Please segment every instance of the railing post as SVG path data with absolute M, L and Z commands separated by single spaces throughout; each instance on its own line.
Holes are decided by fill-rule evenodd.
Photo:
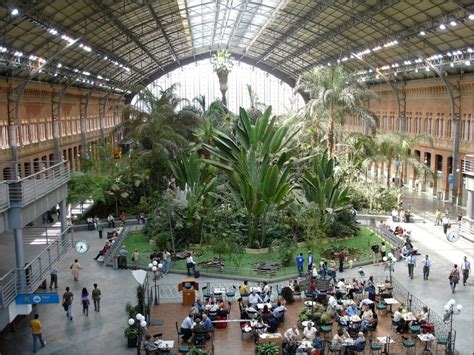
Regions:
M 42 274 L 42 266 L 41 257 L 38 257 L 39 266 L 40 274 L 40 281 L 42 277 L 43 272 Z
M 48 260 L 50 271 L 51 269 L 51 263 L 52 265 L 51 258 L 51 251 L 49 247 L 48 247 L 47 251 L 48 255 Z

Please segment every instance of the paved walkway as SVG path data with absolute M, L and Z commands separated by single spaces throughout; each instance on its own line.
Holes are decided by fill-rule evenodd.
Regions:
M 74 232 L 75 240 L 84 239 L 90 242 L 90 251 L 82 256 L 72 251 L 60 265 L 59 283 L 61 296 L 67 285 L 71 286 L 76 298 L 73 306 L 74 318 L 72 322 L 67 320 L 64 311 L 60 305 L 37 305 L 31 314 L 17 323 L 17 332 L 11 333 L 7 330 L 0 335 L 0 354 L 31 354 L 32 343 L 29 326 L 29 321 L 34 313 L 39 313 L 44 328 L 43 332 L 47 345 L 38 352 L 42 354 L 135 354 L 137 349 L 127 349 L 123 331 L 126 327 L 127 317 L 125 306 L 127 302 L 136 302 L 135 294 L 136 282 L 129 271 L 99 266 L 93 259 L 105 240 L 99 240 L 97 231 Z M 449 243 L 444 236 L 440 227 L 435 227 L 430 219 L 426 223 L 402 224 L 406 228 L 411 229 L 413 242 L 420 250 L 422 254 L 428 253 L 433 261 L 430 280 L 423 281 L 419 258 L 414 280 L 408 278 L 406 264 L 396 263 L 394 276 L 417 297 L 439 314 L 443 314 L 443 306 L 452 297 L 465 308 L 460 314 L 455 316 L 454 327 L 457 332 L 456 349 L 462 354 L 472 353 L 474 346 L 472 331 L 474 327 L 474 278 L 469 279 L 467 287 L 460 285 L 457 293 L 453 295 L 449 289 L 448 275 L 454 263 L 460 263 L 466 254 L 472 262 L 474 255 L 473 244 L 462 239 L 455 243 Z M 82 287 L 87 287 L 90 291 L 94 282 L 98 283 L 103 293 L 102 308 L 100 314 L 91 310 L 88 318 L 82 314 L 79 298 Z M 74 258 L 78 258 L 83 268 L 79 282 L 73 282 L 69 267 Z M 384 272 L 381 266 L 365 266 L 366 275 L 383 276 Z M 159 282 L 170 285 L 176 284 L 183 276 L 169 274 Z M 202 285 L 209 281 L 214 282 L 218 281 L 238 285 L 238 281 L 226 280 L 217 280 L 203 277 L 199 280 Z M 347 278 L 357 276 L 357 269 L 351 269 L 342 274 Z M 159 307 L 166 313 L 166 303 L 174 299 L 163 299 Z M 430 211 L 435 210 L 430 206 L 426 206 Z

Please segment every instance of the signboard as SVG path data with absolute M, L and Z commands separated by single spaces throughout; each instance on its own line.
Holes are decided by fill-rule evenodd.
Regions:
M 56 293 L 39 293 L 37 294 L 21 294 L 16 297 L 16 304 L 59 304 L 59 295 Z

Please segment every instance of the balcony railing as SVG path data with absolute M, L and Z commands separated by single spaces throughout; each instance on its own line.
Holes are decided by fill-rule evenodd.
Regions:
M 7 180 L 6 182 L 9 187 L 9 195 L 10 205 L 13 203 L 24 206 L 46 195 L 52 191 L 66 184 L 69 180 L 69 170 L 67 161 L 63 161 L 55 164 L 47 168 L 45 167 L 40 171 L 19 180 Z
M 48 240 L 48 246 L 34 259 L 23 268 L 12 270 L 0 278 L 0 308 L 6 308 L 13 302 L 18 294 L 23 293 L 34 293 L 46 278 L 50 275 L 51 271 L 64 257 L 73 247 L 73 238 L 72 229 L 70 228 L 65 231 Z
M 0 182 L 0 212 L 2 212 L 7 209 L 9 208 L 9 204 L 8 185 L 4 182 Z
M 467 175 L 472 176 L 474 177 L 474 155 L 467 155 L 464 157 L 463 168 L 463 173 Z

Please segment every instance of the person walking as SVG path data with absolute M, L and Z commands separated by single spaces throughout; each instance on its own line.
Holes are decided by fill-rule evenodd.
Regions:
M 58 288 L 57 284 L 58 276 L 58 272 L 57 267 L 53 267 L 50 274 L 50 289 L 53 289 L 53 283 L 56 290 Z
M 380 247 L 381 259 L 383 260 L 386 256 L 386 252 L 387 248 L 386 247 L 385 242 L 382 242 Z
M 83 315 L 84 313 L 87 317 L 88 315 L 88 311 L 90 302 L 89 299 L 89 294 L 86 288 L 84 287 L 82 290 L 81 297 L 81 301 L 83 309 Z
M 94 305 L 94 309 L 96 312 L 100 312 L 100 307 L 101 291 L 98 287 L 97 283 L 94 283 L 93 285 L 94 289 L 92 291 L 92 297 Z
M 30 323 L 30 326 L 32 330 L 33 344 L 33 353 L 36 353 L 36 344 L 37 340 L 39 340 L 42 348 L 43 347 L 44 347 L 46 343 L 43 339 L 42 336 L 42 325 L 39 319 L 39 315 L 35 313 L 34 318 Z
M 302 277 L 303 275 L 303 270 L 304 260 L 303 253 L 300 253 L 296 258 L 296 263 L 299 277 Z
M 186 259 L 186 264 L 188 276 L 191 276 L 191 269 L 194 275 L 195 272 L 195 263 L 191 254 L 192 253 L 188 253 Z
M 371 247 L 372 253 L 373 263 L 376 267 L 378 264 L 378 259 L 379 245 L 376 243 L 374 243 Z
M 138 250 L 136 248 L 135 250 L 132 254 L 132 258 L 131 259 L 133 263 L 133 265 L 136 271 L 137 267 L 138 269 L 138 264 L 140 256 L 140 254 Z
M 104 228 L 102 222 L 99 220 L 98 220 L 96 229 L 97 229 L 99 235 L 99 239 L 102 239 L 103 237 L 103 232 Z
M 312 272 L 313 262 L 314 262 L 314 258 L 311 251 L 308 251 L 308 271 L 309 273 Z
M 74 259 L 76 260 L 71 264 L 70 269 L 72 270 L 72 274 L 74 279 L 74 281 L 79 281 L 79 272 L 82 268 L 79 262 L 78 263 L 78 259 Z
M 449 279 L 452 292 L 453 293 L 455 293 L 455 289 L 459 280 L 460 276 L 458 266 L 457 264 L 454 264 L 454 267 L 450 273 L 449 277 L 447 278 Z
M 440 208 L 436 209 L 436 211 L 434 215 L 435 215 L 435 224 L 433 225 L 437 226 L 441 224 L 442 214 L 440 210 L 438 209 Z
M 429 275 L 430 271 L 430 268 L 432 264 L 432 261 L 430 260 L 428 254 L 427 256 L 426 254 L 425 259 L 422 260 L 423 268 L 423 278 L 424 280 L 428 280 Z
M 442 221 L 443 231 L 446 236 L 448 230 L 450 227 L 450 220 L 448 216 L 448 214 L 444 214 L 446 215 L 442 218 Z
M 339 260 L 339 271 L 340 273 L 344 272 L 344 267 L 343 267 L 345 259 L 345 254 L 343 249 L 342 248 L 339 252 L 338 256 Z
M 66 291 L 63 295 L 63 305 L 67 313 L 66 313 L 69 320 L 70 318 L 71 322 L 73 319 L 72 308 L 72 304 L 74 296 L 72 292 L 70 292 L 70 288 L 68 287 L 66 287 Z
M 107 218 L 108 226 L 108 228 L 115 228 L 115 220 L 112 214 L 109 214 Z
M 171 253 L 167 250 L 166 249 L 163 253 L 163 274 L 167 275 L 169 271 L 170 267 L 171 259 Z
M 462 264 L 461 267 L 463 275 L 463 286 L 466 286 L 467 280 L 468 280 L 471 269 L 471 266 L 470 261 L 467 260 L 467 256 L 464 256 L 464 259 Z
M 410 254 L 407 259 L 408 271 L 409 276 L 412 280 L 413 279 L 413 275 L 414 269 L 416 265 L 416 258 L 413 252 L 410 252 Z

